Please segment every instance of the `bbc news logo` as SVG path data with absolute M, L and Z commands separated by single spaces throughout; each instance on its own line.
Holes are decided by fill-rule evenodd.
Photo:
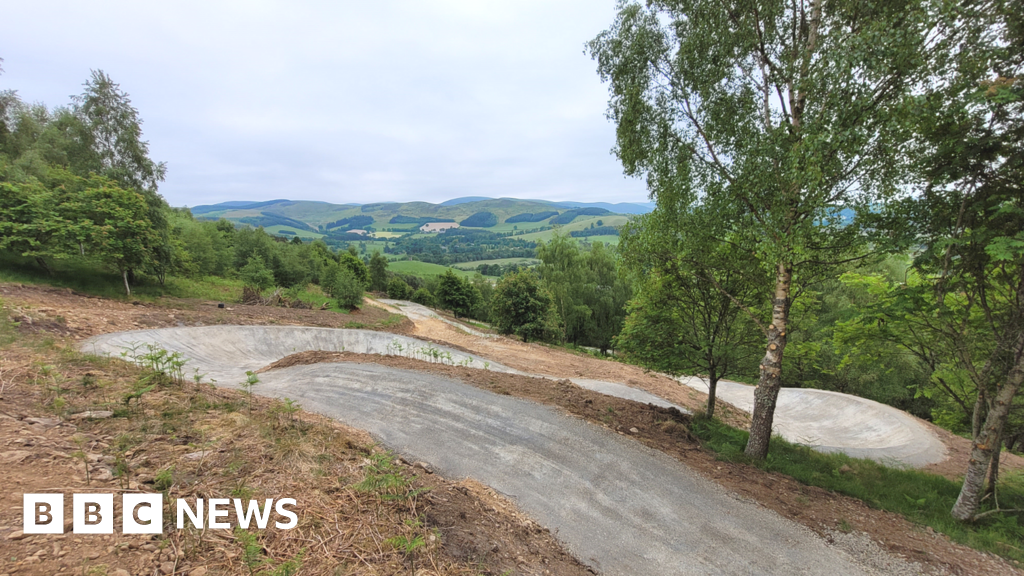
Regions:
M 187 521 L 198 529 L 208 528 L 213 529 L 233 529 L 231 522 L 222 520 L 230 517 L 230 511 L 234 509 L 237 526 L 247 530 L 253 523 L 257 529 L 265 529 L 270 521 L 272 510 L 287 522 L 276 520 L 274 524 L 278 529 L 291 529 L 296 527 L 298 521 L 297 514 L 286 507 L 297 505 L 293 498 L 266 499 L 261 507 L 258 501 L 250 500 L 244 505 L 241 499 L 216 498 L 205 501 L 200 497 L 192 507 L 185 499 L 175 499 L 176 529 L 183 530 Z M 112 534 L 114 530 L 114 494 L 72 494 L 72 529 L 74 534 Z M 23 534 L 64 534 L 64 494 L 35 493 L 23 495 Z M 122 494 L 122 534 L 161 534 L 163 530 L 163 494 Z M 204 503 L 208 513 L 204 517 Z

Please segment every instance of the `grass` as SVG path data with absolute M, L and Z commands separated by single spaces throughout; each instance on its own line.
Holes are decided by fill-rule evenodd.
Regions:
M 324 234 L 319 233 L 308 230 L 282 225 L 276 225 L 265 228 L 265 231 L 270 234 L 284 236 L 290 238 L 293 236 L 281 234 L 282 231 L 289 231 L 294 232 L 296 236 L 298 236 L 306 241 L 311 238 L 322 238 Z
M 469 272 L 441 265 L 430 263 L 410 260 L 404 261 L 393 261 L 389 263 L 388 270 L 392 272 L 422 277 L 443 275 L 449 269 L 453 270 L 457 275 L 468 278 L 472 278 L 476 272 Z
M 824 454 L 773 436 L 768 459 L 759 463 L 752 462 L 742 454 L 749 434 L 713 420 L 694 418 L 692 432 L 722 460 L 751 463 L 763 469 L 788 475 L 805 484 L 819 487 L 860 499 L 871 507 L 901 514 L 912 522 L 928 526 L 949 536 L 953 540 L 980 550 L 992 552 L 1017 562 L 1024 562 L 1024 552 L 1019 545 L 1024 538 L 1024 527 L 1015 515 L 994 515 L 973 524 L 960 523 L 951 517 L 950 512 L 960 491 L 960 484 L 944 477 L 916 470 L 889 467 L 870 460 L 852 458 L 843 454 Z M 1001 508 L 1024 508 L 1024 474 L 1004 472 L 998 495 Z
M 583 230 L 600 220 L 607 226 L 620 226 L 624 224 L 628 221 L 629 217 L 622 215 L 605 215 L 603 216 L 589 216 L 579 217 L 569 224 L 560 226 L 554 230 L 549 230 L 541 232 L 530 233 L 518 236 L 512 238 L 530 241 L 547 241 L 552 237 L 556 230 L 565 233 Z M 616 238 L 615 243 L 618 237 L 610 236 L 598 236 L 590 238 L 596 238 L 605 241 L 604 238 Z M 587 238 L 577 238 L 577 240 L 584 240 Z
M 533 266 L 538 265 L 541 261 L 535 258 L 503 258 L 497 259 L 461 262 L 452 266 L 464 270 L 475 270 L 477 266 L 499 264 L 505 266 L 512 264 L 520 264 L 528 266 Z
M 45 284 L 114 299 L 151 301 L 162 296 L 238 302 L 243 287 L 240 280 L 217 277 L 208 277 L 195 279 L 168 277 L 163 287 L 153 278 L 145 276 L 138 278 L 137 285 L 133 286 L 131 298 L 125 294 L 122 278 L 118 273 L 103 270 L 93 263 L 74 260 L 51 262 L 54 274 L 48 275 L 33 264 L 22 258 L 0 255 L 0 282 L 11 282 L 27 284 Z

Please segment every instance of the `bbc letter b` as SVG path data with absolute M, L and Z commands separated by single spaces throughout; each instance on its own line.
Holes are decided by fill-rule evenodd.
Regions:
M 62 534 L 64 530 L 64 506 L 64 494 L 42 494 L 23 494 L 23 534 Z

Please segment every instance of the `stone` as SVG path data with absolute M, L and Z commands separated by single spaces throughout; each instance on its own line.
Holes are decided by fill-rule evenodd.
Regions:
M 172 574 L 175 569 L 175 562 L 164 562 L 160 564 L 160 570 L 161 574 L 168 575 Z
M 433 474 L 434 470 L 432 466 L 425 462 L 420 461 L 413 464 L 414 467 L 419 468 L 423 470 L 429 474 Z
M 27 537 L 21 530 L 13 532 L 7 536 L 7 539 L 12 541 L 17 540 L 21 540 Z
M 41 426 L 45 428 L 51 428 L 56 427 L 60 425 L 60 421 L 52 418 L 31 417 L 29 418 L 25 418 L 24 422 Z
M 639 430 L 635 427 L 631 427 L 629 430 L 629 432 L 635 434 L 639 433 Z
M 89 410 L 83 412 L 77 413 L 70 416 L 70 420 L 95 419 L 105 419 L 113 416 L 113 412 L 104 410 Z
M 131 576 L 131 574 L 126 570 L 122 568 L 119 568 L 110 573 L 110 576 Z
M 11 464 L 18 463 L 32 456 L 31 452 L 23 450 L 14 450 L 0 453 L 0 462 Z

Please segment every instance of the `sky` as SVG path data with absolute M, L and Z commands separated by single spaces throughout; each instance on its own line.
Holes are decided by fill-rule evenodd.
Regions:
M 450 0 L 294 2 L 52 2 L 6 2 L 0 24 L 1 89 L 16 89 L 24 101 L 65 106 L 94 69 L 102 69 L 129 94 L 140 114 L 151 158 L 168 164 L 168 176 L 159 190 L 173 206 L 196 205 L 232 200 L 304 199 L 333 202 L 440 201 L 463 196 L 534 198 L 596 202 L 647 202 L 644 182 L 626 177 L 613 153 L 616 127 L 606 117 L 608 93 L 583 45 L 613 23 L 615 0 Z

